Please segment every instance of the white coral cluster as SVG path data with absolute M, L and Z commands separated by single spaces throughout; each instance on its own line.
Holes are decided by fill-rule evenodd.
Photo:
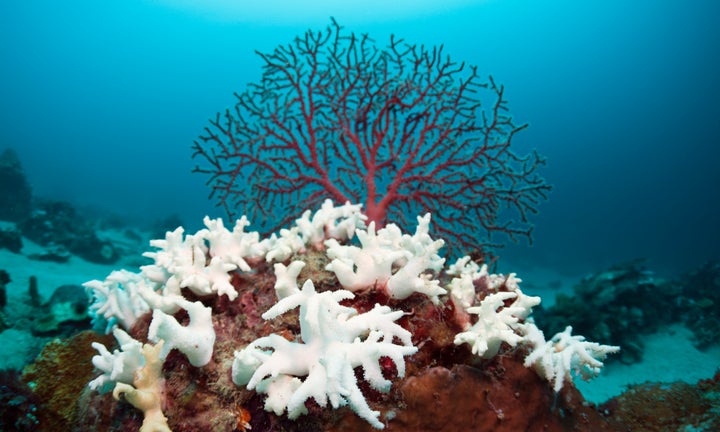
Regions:
M 161 432 L 170 431 L 167 425 L 167 419 L 162 412 L 162 378 L 161 374 L 162 362 L 158 355 L 164 345 L 161 340 L 157 345 L 143 344 L 136 340 L 118 327 L 113 332 L 121 348 L 110 353 L 105 346 L 99 343 L 92 343 L 93 347 L 100 353 L 92 358 L 93 365 L 103 373 L 88 384 L 90 388 L 101 393 L 112 391 L 116 400 L 123 394 L 128 401 L 144 413 L 144 421 L 140 431 L 150 430 Z
M 356 231 L 360 246 L 341 244 L 333 239 L 326 240 L 327 254 L 332 260 L 325 269 L 334 272 L 342 286 L 347 290 L 356 291 L 373 288 L 385 290 L 391 298 L 404 299 L 417 292 L 427 295 L 434 303 L 438 303 L 438 296 L 447 293 L 427 271 L 431 270 L 437 272 L 442 269 L 445 260 L 438 255 L 438 251 L 444 244 L 444 240 L 434 240 L 429 235 L 430 213 L 418 218 L 418 224 L 414 235 L 403 234 L 397 225 L 390 224 L 376 232 L 374 221 L 366 229 Z
M 485 265 L 480 266 L 471 261 L 469 257 L 462 257 L 447 272 L 455 277 L 449 284 L 451 299 L 468 313 L 477 315 L 477 320 L 472 326 L 468 323 L 464 331 L 456 335 L 454 343 L 459 345 L 465 343 L 471 346 L 473 353 L 483 358 L 491 358 L 497 353 L 502 343 L 506 343 L 512 347 L 522 344 L 530 347 L 531 351 L 524 361 L 525 367 L 534 367 L 538 373 L 552 383 L 555 391 L 559 392 L 565 382 L 572 382 L 572 372 L 586 380 L 598 375 L 603 364 L 600 360 L 605 358 L 608 354 L 617 352 L 620 348 L 586 341 L 583 336 L 571 336 L 572 327 L 568 326 L 563 332 L 546 341 L 542 332 L 531 320 L 527 320 L 534 306 L 540 303 L 539 297 L 525 295 L 519 288 L 520 279 L 513 273 L 506 276 L 499 274 L 489 274 Z M 490 292 L 477 306 L 472 306 L 476 298 L 475 282 L 484 278 L 483 286 Z M 504 291 L 498 291 L 502 286 Z
M 226 230 L 220 220 L 211 220 L 206 217 L 204 221 L 208 229 L 199 230 L 196 234 L 185 235 L 182 227 L 167 233 L 165 239 L 153 240 L 149 243 L 159 250 L 143 254 L 154 260 L 154 264 L 142 268 L 143 273 L 151 280 L 164 285 L 164 294 L 179 295 L 182 288 L 188 288 L 198 296 L 217 295 L 227 295 L 232 301 L 238 294 L 230 282 L 231 278 L 230 272 L 238 268 L 238 262 L 246 264 L 242 255 L 232 256 L 226 254 L 230 251 L 238 251 L 239 247 L 231 247 L 228 240 L 235 239 L 238 246 L 243 239 L 238 237 L 237 229 L 232 233 Z M 220 250 L 219 254 L 209 248 L 208 244 L 211 237 Z M 244 226 L 238 221 L 241 231 Z
M 522 280 L 516 277 L 516 273 L 511 273 L 506 276 L 502 274 L 492 274 L 488 272 L 488 267 L 485 263 L 481 266 L 471 260 L 471 256 L 465 256 L 460 258 L 448 268 L 447 273 L 449 275 L 455 276 L 448 285 L 452 301 L 464 309 L 468 309 L 475 301 L 475 282 L 484 278 L 484 283 L 489 291 L 496 291 L 504 285 L 509 291 L 520 292 L 519 285 Z
M 120 345 L 128 348 L 117 353 L 117 358 L 124 359 L 139 355 L 140 341 L 129 345 L 127 333 L 117 327 L 129 330 L 139 317 L 152 310 L 153 315 L 148 338 L 154 342 L 164 341 L 160 355 L 163 360 L 173 348 L 185 353 L 192 365 L 201 366 L 210 362 L 216 335 L 213 328 L 210 308 L 204 306 L 200 301 L 190 302 L 181 293 L 186 288 L 198 296 L 225 295 L 232 301 L 239 295 L 231 283 L 232 273 L 236 271 L 251 272 L 253 263 L 261 261 L 281 261 L 304 249 L 309 244 L 316 244 L 327 236 L 341 240 L 352 239 L 356 228 L 364 227 L 361 205 L 346 204 L 337 208 L 328 199 L 313 216 L 308 210 L 296 222 L 296 226 L 288 230 L 283 230 L 280 235 L 261 240 L 258 232 L 245 231 L 250 224 L 246 217 L 239 218 L 231 231 L 226 229 L 221 219 L 204 218 L 205 227 L 193 234 L 185 234 L 183 227 L 166 233 L 165 239 L 151 240 L 150 245 L 156 249 L 143 255 L 153 260 L 152 264 L 141 267 L 141 273 L 133 273 L 123 270 L 112 272 L 104 281 L 94 280 L 83 284 L 93 299 L 90 310 L 96 322 L 105 326 L 105 332 L 114 331 Z M 94 361 L 101 365 L 118 363 L 104 346 L 98 345 L 99 354 Z M 184 308 L 190 317 L 189 326 L 182 326 L 172 315 Z M 103 385 L 114 377 L 121 377 L 117 372 L 105 372 L 100 377 Z M 93 388 L 101 384 L 94 381 Z
M 144 358 L 142 354 L 142 343 L 134 339 L 120 328 L 114 328 L 113 333 L 120 346 L 120 350 L 114 350 L 111 354 L 104 345 L 96 342 L 92 342 L 92 346 L 100 353 L 92 358 L 92 364 L 103 373 L 89 382 L 89 387 L 94 390 L 104 393 L 114 388 L 116 383 L 133 384 L 134 372 L 144 365 Z
M 307 412 L 305 402 L 312 397 L 319 406 L 348 406 L 375 428 L 384 428 L 377 411 L 372 411 L 359 387 L 354 369 L 360 366 L 369 385 L 378 391 L 388 391 L 392 383 L 382 375 L 381 357 L 392 359 L 399 376 L 404 376 L 405 357 L 417 352 L 410 333 L 395 322 L 405 313 L 378 304 L 364 314 L 340 303 L 354 297 L 354 292 L 372 289 L 383 290 L 390 298 L 402 300 L 417 292 L 425 295 L 436 305 L 446 293 L 454 304 L 457 322 L 465 327 L 455 338 L 455 344 L 469 344 L 473 353 L 486 359 L 496 355 L 504 343 L 512 347 L 522 344 L 532 348 L 524 363 L 552 382 L 556 392 L 576 373 L 587 379 L 599 373 L 603 358 L 619 348 L 587 342 L 580 336 L 571 336 L 569 327 L 548 341 L 528 317 L 541 298 L 524 295 L 515 274 L 494 274 L 465 256 L 445 270 L 452 278 L 445 290 L 434 277 L 443 271 L 445 260 L 437 254 L 444 243 L 429 236 L 430 214 L 420 217 L 414 235 L 405 234 L 393 223 L 377 230 L 374 222 L 366 227 L 360 206 L 347 203 L 337 208 L 328 199 L 316 213 L 305 211 L 292 227 L 262 240 L 257 232 L 246 232 L 249 222 L 244 216 L 229 231 L 220 219 L 204 218 L 205 228 L 187 236 L 181 227 L 167 234 L 164 239 L 150 241 L 155 251 L 144 254 L 155 261 L 137 273 L 121 271 L 111 273 L 104 281 L 91 281 L 84 284 L 94 298 L 91 310 L 98 320 L 106 320 L 106 331 L 113 331 L 121 347 L 111 353 L 102 344 L 92 344 L 98 351 L 92 362 L 102 373 L 89 384 L 93 389 L 106 390 L 114 385 L 133 393 L 133 373 L 143 366 L 142 345 L 118 327 L 129 329 L 141 315 L 153 311 L 148 334 L 161 361 L 175 348 L 185 354 L 193 366 L 202 367 L 211 360 L 215 339 L 211 310 L 200 301 L 188 301 L 182 291 L 189 290 L 199 297 L 226 296 L 232 302 L 239 294 L 231 283 L 234 272 L 251 272 L 258 262 L 275 263 L 277 303 L 261 316 L 268 321 L 299 307 L 300 337 L 293 341 L 274 334 L 259 338 L 235 354 L 231 375 L 235 383 L 267 395 L 265 408 L 279 415 L 286 412 L 293 419 Z M 298 288 L 298 278 L 305 264 L 296 258 L 308 248 L 324 250 L 331 261 L 325 269 L 334 273 L 343 289 L 318 293 L 310 279 Z M 183 326 L 172 316 L 181 309 L 187 310 L 190 324 Z M 295 262 L 282 264 L 295 256 Z
M 453 264 L 449 266 L 446 272 L 449 275 L 455 276 L 448 285 L 449 290 L 452 301 L 463 309 L 467 309 L 471 307 L 475 300 L 476 291 L 475 293 L 474 281 L 484 277 L 488 276 L 487 265 L 484 264 L 481 266 L 471 260 L 471 256 L 464 256 L 459 259 Z
M 513 347 L 524 340 L 520 318 L 526 311 L 522 305 L 515 305 L 518 301 L 518 293 L 506 291 L 491 294 L 481 301 L 480 305 L 467 309 L 468 313 L 477 315 L 477 321 L 464 331 L 456 335 L 454 342 L 457 346 L 466 343 L 470 345 L 473 353 L 483 358 L 490 358 L 495 356 L 503 342 Z M 515 299 L 512 305 L 506 307 L 504 302 L 510 299 Z
M 176 299 L 178 306 L 187 311 L 190 323 L 186 326 L 181 325 L 174 317 L 165 313 L 159 309 L 154 310 L 147 337 L 154 342 L 165 341 L 159 356 L 164 359 L 172 349 L 176 349 L 185 354 L 191 364 L 197 367 L 204 366 L 210 361 L 216 336 L 213 328 L 211 312 L 211 308 L 205 306 L 200 302 L 192 302 L 182 299 Z
M 104 281 L 93 280 L 83 284 L 94 300 L 89 309 L 96 327 L 105 326 L 105 332 L 109 333 L 118 326 L 128 330 L 138 318 L 151 309 L 139 293 L 144 290 L 154 290 L 156 285 L 141 274 L 130 272 L 126 270 L 118 270 L 110 273 Z
M 295 221 L 300 236 L 305 244 L 322 250 L 325 240 L 331 238 L 342 241 L 352 239 L 355 233 L 355 230 L 365 228 L 364 222 L 367 218 L 361 211 L 362 206 L 346 203 L 342 206 L 338 207 L 334 206 L 332 201 L 328 199 L 322 205 L 320 209 L 313 214 L 310 210 L 305 211 L 301 217 Z
M 475 323 L 466 322 L 464 331 L 456 335 L 454 342 L 458 345 L 465 343 L 470 345 L 473 353 L 484 358 L 490 358 L 496 355 L 502 343 L 506 343 L 512 347 L 525 341 L 525 319 L 531 312 L 532 308 L 541 302 L 539 297 L 525 295 L 519 288 L 520 281 L 513 272 L 508 276 L 488 273 L 486 265 L 480 266 L 465 255 L 449 268 L 448 274 L 455 276 L 449 284 L 451 298 L 457 308 L 469 314 L 476 315 Z M 484 279 L 484 287 L 489 293 L 474 307 L 476 301 L 475 282 Z M 499 291 L 502 286 L 505 290 Z
M 289 418 L 294 419 L 307 412 L 305 401 L 311 398 L 323 408 L 329 403 L 334 408 L 348 406 L 373 426 L 380 429 L 385 426 L 378 419 L 380 413 L 370 408 L 358 385 L 353 369 L 359 366 L 364 369 L 364 378 L 374 389 L 385 392 L 389 390 L 391 382 L 384 377 L 379 362 L 381 357 L 388 357 L 394 362 L 399 376 L 404 376 L 404 356 L 415 354 L 417 348 L 412 345 L 410 333 L 394 322 L 403 315 L 403 311 L 392 311 L 389 307 L 378 305 L 366 313 L 358 314 L 354 308 L 342 306 L 340 301 L 355 297 L 350 291 L 342 290 L 317 293 L 311 280 L 307 280 L 299 290 L 293 280 L 295 271 L 303 266 L 291 265 L 291 270 L 275 288 L 281 293 L 278 303 L 261 316 L 265 319 L 272 319 L 294 308 L 300 308 L 299 316 L 302 342 L 289 341 L 278 335 L 273 334 L 256 340 L 235 355 L 232 371 L 233 381 L 237 384 L 267 394 L 265 409 L 280 414 L 287 412 Z
M 620 351 L 620 347 L 616 346 L 603 345 L 593 342 L 586 341 L 584 337 L 578 335 L 572 336 L 572 326 L 567 326 L 564 331 L 555 335 L 550 340 L 545 341 L 543 332 L 532 324 L 528 328 L 528 337 L 534 348 L 526 358 L 524 363 L 525 367 L 534 367 L 538 373 L 552 383 L 555 392 L 559 392 L 563 386 L 565 382 L 572 382 L 572 372 L 584 379 L 588 380 L 598 375 L 603 365 L 602 360 L 609 354 Z
M 132 273 L 124 270 L 112 272 L 104 281 L 94 280 L 84 284 L 93 299 L 90 309 L 95 318 L 103 317 L 107 322 L 106 332 L 114 331 L 121 348 L 128 345 L 128 334 L 117 329 L 118 325 L 128 331 L 140 316 L 152 310 L 153 316 L 150 327 L 149 338 L 155 342 L 165 341 L 160 356 L 165 359 L 170 350 L 176 348 L 185 354 L 193 365 L 200 366 L 208 363 L 212 354 L 215 338 L 210 309 L 198 301 L 191 302 L 182 297 L 182 289 L 187 288 L 197 295 L 226 295 L 233 300 L 238 294 L 230 282 L 231 272 L 237 269 L 251 271 L 246 259 L 262 258 L 263 250 L 259 243 L 258 234 L 243 231 L 248 224 L 245 218 L 238 220 L 232 232 L 225 229 L 221 221 L 205 218 L 205 228 L 192 235 L 184 235 L 183 227 L 167 233 L 165 239 L 153 240 L 149 243 L 158 250 L 143 254 L 154 260 L 153 264 L 141 267 L 141 273 Z M 190 326 L 181 326 L 172 315 L 181 309 L 187 310 L 190 317 Z M 103 345 L 96 345 L 99 355 L 94 358 L 94 363 L 107 364 L 109 352 Z M 138 350 L 128 351 L 124 349 L 118 354 L 119 358 L 127 358 L 126 351 L 137 354 Z M 103 382 L 119 374 L 115 373 L 101 375 Z M 135 346 L 142 346 L 136 340 Z
M 308 246 L 322 251 L 325 239 L 332 239 L 343 241 L 352 239 L 357 229 L 364 228 L 366 216 L 361 213 L 361 205 L 355 205 L 348 203 L 336 208 L 328 198 L 322 205 L 320 209 L 313 214 L 310 210 L 305 211 L 302 216 L 295 221 L 295 226 L 287 229 L 281 229 L 278 234 L 274 234 L 260 243 L 266 251 L 265 257 L 267 262 L 281 262 L 287 260 L 297 253 L 304 252 Z

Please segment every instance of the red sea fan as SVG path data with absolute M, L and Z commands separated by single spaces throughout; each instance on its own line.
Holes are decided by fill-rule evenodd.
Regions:
M 203 162 L 193 170 L 207 175 L 212 197 L 232 218 L 244 213 L 268 232 L 286 224 L 304 209 L 317 208 L 326 197 L 338 202 L 362 203 L 369 220 L 381 225 L 392 221 L 407 231 L 415 225 L 415 215 L 432 212 L 436 235 L 463 249 L 476 249 L 497 242 L 492 236 L 502 232 L 514 241 L 519 237 L 530 239 L 531 227 L 527 218 L 551 188 L 535 171 L 545 160 L 535 152 L 520 157 L 509 150 L 513 137 L 528 125 L 515 125 L 508 113 L 503 88 L 491 78 L 482 82 L 475 67 L 452 61 L 440 47 L 413 46 L 393 37 L 385 48 L 380 48 L 366 35 L 347 34 L 334 20 L 325 32 L 308 32 L 269 54 L 258 53 L 264 62 L 262 79 L 238 95 L 235 107 L 218 114 L 195 143 L 193 156 Z

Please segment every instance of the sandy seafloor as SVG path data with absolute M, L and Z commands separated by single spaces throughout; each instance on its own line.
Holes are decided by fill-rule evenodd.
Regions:
M 720 343 L 703 352 L 696 350 L 690 341 L 690 331 L 678 324 L 663 329 L 659 332 L 646 337 L 646 344 L 642 362 L 631 365 L 624 365 L 617 362 L 610 362 L 599 377 L 589 382 L 578 380 L 574 381 L 588 401 L 601 403 L 623 391 L 628 385 L 652 381 L 670 382 L 679 380 L 694 383 L 701 379 L 711 378 L 720 367 Z M 148 246 L 138 252 L 137 257 L 127 256 L 117 264 L 111 265 L 93 264 L 73 255 L 67 263 L 42 262 L 29 259 L 25 256 L 43 249 L 24 238 L 22 254 L 16 254 L 4 249 L 0 250 L 0 268 L 8 271 L 12 280 L 8 285 L 8 309 L 27 299 L 28 280 L 31 275 L 37 276 L 40 295 L 46 301 L 58 286 L 65 284 L 80 284 L 91 279 L 104 279 L 111 271 L 123 268 L 135 272 L 142 261 L 141 252 L 152 249 Z M 533 267 L 527 264 L 515 267 L 500 264 L 500 270 L 516 272 L 523 281 L 520 285 L 526 294 L 542 296 L 544 306 L 552 305 L 556 293 L 561 291 L 570 292 L 573 286 L 582 278 L 583 274 L 573 275 L 566 272 L 561 273 L 548 268 Z M 0 333 L 0 369 L 9 367 L 19 369 L 28 361 L 31 353 L 38 352 L 44 340 L 35 338 L 28 332 L 11 329 Z M 114 238 L 122 242 L 122 235 L 115 233 Z M 111 233 L 103 233 L 104 239 Z

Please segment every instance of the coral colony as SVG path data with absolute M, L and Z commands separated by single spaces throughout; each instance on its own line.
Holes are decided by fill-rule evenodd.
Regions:
M 181 227 L 150 243 L 155 250 L 144 255 L 153 261 L 135 273 L 123 270 L 84 284 L 95 300 L 91 308 L 97 328 L 115 334 L 116 350 L 96 342 L 93 363 L 100 373 L 90 383 L 98 405 L 84 414 L 87 424 L 127 424 L 129 412 L 101 406 L 98 395 L 111 392 L 144 413 L 141 431 L 192 430 L 290 430 L 296 420 L 339 422 L 351 410 L 366 426 L 382 429 L 404 421 L 409 405 L 422 398 L 425 380 L 438 380 L 460 365 L 483 370 L 499 379 L 513 361 L 547 381 L 550 394 L 563 391 L 576 373 L 586 380 L 598 374 L 605 356 L 620 348 L 592 343 L 571 334 L 571 327 L 547 340 L 529 316 L 541 298 L 524 295 L 515 274 L 494 274 L 467 255 L 448 266 L 439 254 L 448 239 L 456 250 L 489 245 L 492 233 L 530 236 L 526 215 L 550 187 L 534 173 L 543 160 L 535 153 L 520 158 L 509 151 L 511 140 L 524 126 L 515 126 L 506 112 L 503 90 L 492 81 L 480 84 L 475 67 L 463 76 L 464 67 L 442 56 L 442 49 L 411 46 L 392 38 L 388 47 L 379 50 L 367 36 L 346 35 L 335 21 L 325 33 L 311 33 L 262 57 L 265 63 L 262 82 L 239 96 L 236 108 L 216 117 L 194 150 L 210 166 L 196 170 L 209 175 L 214 197 L 233 215 L 236 207 L 247 213 L 228 230 L 220 219 L 204 218 L 205 228 L 187 235 Z M 268 227 L 278 221 L 284 228 L 268 236 L 247 229 L 251 221 Z M 508 417 L 490 398 L 490 390 L 482 391 L 498 422 Z M 508 210 L 519 216 L 519 224 L 503 222 Z M 477 95 L 487 90 L 493 101 L 482 105 Z M 531 390 L 514 388 L 515 399 L 522 400 Z M 116 423 L 96 418 L 116 414 Z M 512 385 L 513 374 L 507 369 L 505 379 Z
M 523 363 L 549 381 L 556 393 L 577 374 L 586 380 L 598 374 L 604 357 L 619 347 L 599 345 L 570 334 L 570 328 L 548 340 L 529 318 L 531 310 L 541 299 L 523 294 L 516 275 L 494 275 L 465 256 L 446 269 L 438 253 L 444 242 L 429 237 L 430 214 L 419 218 L 415 234 L 403 233 L 394 223 L 376 231 L 372 222 L 367 226 L 359 205 L 346 204 L 337 208 L 328 199 L 316 213 L 305 212 L 295 225 L 263 240 L 257 232 L 245 232 L 246 220 L 241 218 L 231 232 L 218 220 L 205 219 L 206 228 L 185 236 L 181 229 L 168 233 L 166 239 L 151 242 L 158 250 L 147 254 L 155 263 L 142 267 L 140 273 L 114 272 L 104 281 L 92 281 L 84 284 L 93 293 L 97 324 L 113 332 L 120 347 L 111 353 L 103 344 L 93 344 L 98 351 L 92 362 L 101 373 L 89 386 L 99 392 L 112 390 L 115 397 L 121 396 L 146 414 L 142 430 L 170 430 L 161 411 L 164 382 L 162 365 L 174 348 L 184 355 L 187 368 L 218 367 L 229 360 L 214 352 L 219 327 L 227 326 L 225 312 L 216 319 L 213 309 L 229 309 L 232 302 L 248 303 L 248 292 L 239 292 L 240 278 L 250 278 L 257 272 L 273 269 L 275 302 L 269 309 L 256 311 L 264 321 L 274 321 L 296 309 L 300 312 L 286 319 L 297 322 L 280 333 L 270 333 L 245 343 L 242 338 L 223 342 L 236 344 L 229 372 L 236 387 L 265 395 L 264 410 L 293 419 L 308 413 L 308 400 L 322 408 L 348 407 L 375 428 L 385 428 L 380 412 L 372 408 L 364 392 L 388 392 L 394 383 L 391 377 L 404 378 L 407 363 L 427 341 L 419 340 L 406 316 L 419 312 L 390 307 L 410 300 L 431 310 L 446 308 L 450 325 L 459 329 L 454 338 L 454 346 L 468 345 L 478 360 L 492 358 L 521 347 L 528 352 Z M 307 265 L 317 266 L 318 254 L 327 258 L 324 270 L 335 278 L 340 288 L 317 290 L 316 282 L 328 287 L 327 277 L 298 279 Z M 138 325 L 148 326 L 146 344 L 129 336 L 128 331 L 138 332 Z M 252 319 L 253 310 L 233 317 L 239 321 Z M 149 324 L 140 318 L 153 310 Z M 298 334 L 288 334 L 288 328 L 298 328 Z M 438 275 L 448 281 L 444 289 Z M 384 421 L 391 421 L 393 415 L 386 413 Z M 368 299 L 379 300 L 370 306 Z

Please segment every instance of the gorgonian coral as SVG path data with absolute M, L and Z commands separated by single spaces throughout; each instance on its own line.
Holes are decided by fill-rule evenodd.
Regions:
M 309 31 L 286 46 L 280 46 L 270 53 L 258 53 L 264 62 L 262 78 L 237 96 L 237 105 L 218 114 L 194 144 L 194 157 L 202 161 L 194 170 L 207 175 L 212 197 L 226 210 L 231 220 L 239 213 L 266 225 L 260 229 L 269 232 L 290 222 L 301 209 L 318 207 L 326 197 L 338 202 L 362 203 L 369 221 L 380 227 L 390 221 L 409 231 L 415 223 L 414 215 L 433 212 L 439 235 L 447 239 L 452 247 L 469 250 L 494 242 L 493 234 L 503 233 L 513 239 L 530 236 L 531 230 L 527 217 L 551 188 L 535 171 L 545 161 L 535 151 L 523 156 L 511 152 L 512 138 L 527 125 L 517 125 L 508 113 L 503 88 L 491 78 L 484 82 L 475 67 L 453 61 L 438 47 L 416 46 L 391 36 L 388 46 L 379 48 L 369 36 L 345 32 L 334 20 L 324 33 Z

